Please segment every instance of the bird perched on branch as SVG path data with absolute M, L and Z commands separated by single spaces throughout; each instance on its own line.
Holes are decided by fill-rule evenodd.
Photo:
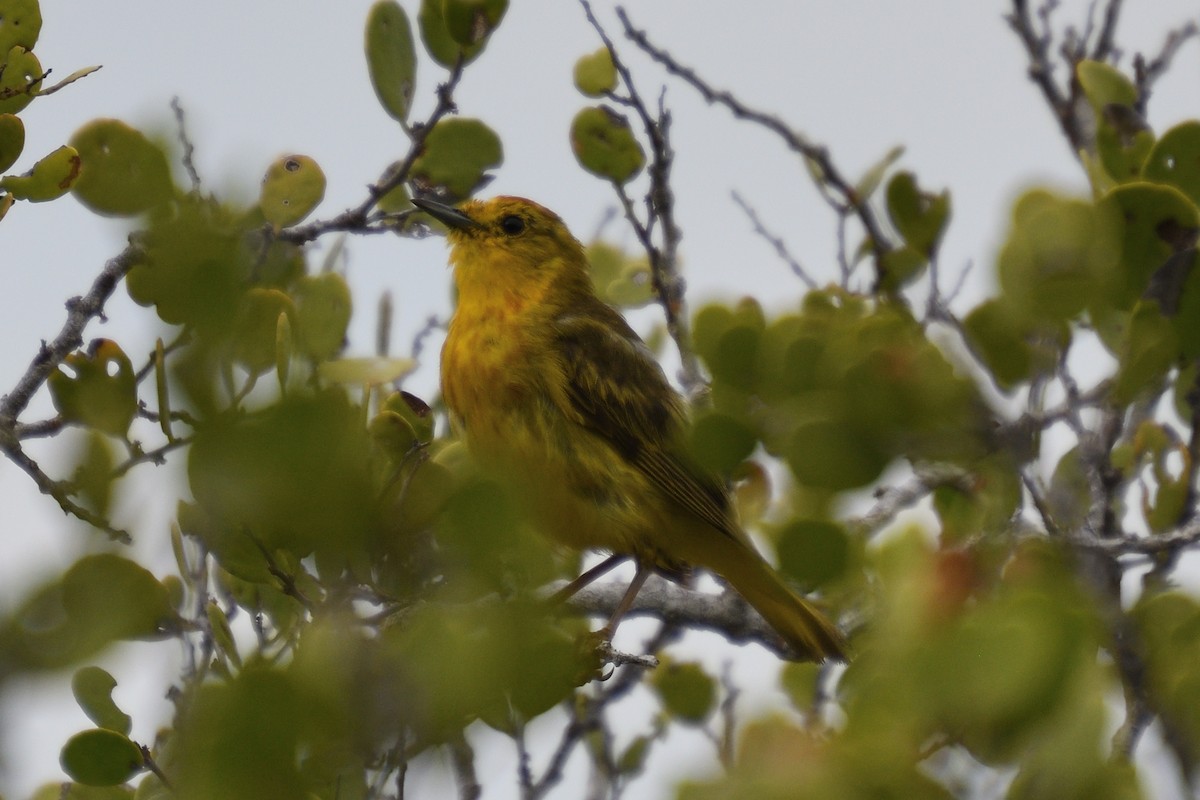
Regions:
M 548 538 L 573 548 L 602 550 L 636 559 L 637 574 L 605 630 L 609 636 L 652 570 L 674 573 L 701 565 L 723 577 L 768 621 L 799 659 L 844 659 L 848 648 L 841 634 L 816 608 L 789 588 L 758 553 L 738 523 L 725 484 L 692 463 L 685 450 L 686 417 L 683 402 L 645 345 L 619 314 L 596 296 L 583 249 L 558 216 L 530 200 L 499 196 L 487 201 L 471 200 L 456 208 L 420 198 L 413 203 L 447 226 L 458 299 L 442 353 L 441 378 L 444 399 L 464 432 L 468 448 L 482 467 L 508 484 Z

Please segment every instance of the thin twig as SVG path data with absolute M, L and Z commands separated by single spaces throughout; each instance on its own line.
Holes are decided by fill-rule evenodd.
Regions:
M 848 521 L 847 527 L 861 536 L 868 536 L 880 530 L 894 519 L 897 514 L 915 504 L 941 485 L 962 485 L 965 490 L 969 490 L 970 475 L 960 468 L 949 465 L 930 465 L 921 467 L 912 480 L 900 486 L 889 488 L 879 493 L 875 504 L 867 513 Z
M 118 541 L 130 542 L 129 533 L 114 527 L 106 520 L 72 501 L 69 496 L 70 484 L 50 479 L 22 449 L 18 432 L 18 418 L 50 376 L 63 362 L 67 356 L 83 345 L 83 331 L 93 318 L 103 318 L 104 306 L 120 281 L 141 255 L 142 250 L 130 244 L 120 254 L 109 260 L 96 278 L 87 294 L 67 301 L 67 318 L 58 335 L 48 344 L 44 343 L 12 390 L 0 399 L 0 451 L 32 478 L 41 492 L 54 498 L 63 511 L 96 527 Z M 30 429 L 25 427 L 21 432 L 29 433 Z
M 482 793 L 482 789 L 478 781 L 475 768 L 475 758 L 474 751 L 460 731 L 448 744 L 459 793 L 460 800 L 478 800 Z
M 1108 61 L 1115 53 L 1115 36 L 1122 7 L 1122 0 L 1108 0 L 1104 15 L 1104 20 L 1089 58 L 1096 61 Z
M 1029 60 L 1028 75 L 1038 87 L 1064 135 L 1072 152 L 1076 157 L 1085 144 L 1085 138 L 1076 112 L 1077 94 L 1073 78 L 1070 82 L 1069 94 L 1064 92 L 1054 80 L 1054 67 L 1050 58 L 1052 39 L 1047 22 L 1044 31 L 1038 32 L 1030 15 L 1028 0 L 1012 0 L 1012 12 L 1004 18 L 1024 46 Z M 1043 20 L 1047 19 L 1049 11 L 1044 9 Z
M 1137 96 L 1133 109 L 1142 117 L 1146 116 L 1148 102 L 1157 81 L 1165 75 L 1179 51 L 1186 42 L 1200 34 L 1200 29 L 1195 21 L 1189 21 L 1169 32 L 1157 56 L 1148 62 L 1141 54 L 1136 55 L 1133 63 Z
M 674 196 L 670 182 L 674 154 L 670 141 L 671 116 L 665 106 L 665 88 L 659 99 L 657 116 L 652 113 L 638 91 L 631 72 L 618 53 L 614 44 L 594 14 L 588 0 L 579 0 L 587 18 L 606 48 L 628 96 L 624 97 L 609 92 L 609 98 L 633 110 L 639 119 L 650 145 L 650 158 L 647 170 L 650 185 L 645 197 L 646 215 L 644 223 L 638 216 L 623 186 L 614 182 L 613 187 L 620 201 L 625 214 L 648 257 L 652 286 L 665 315 L 668 333 L 676 344 L 680 357 L 680 380 L 689 394 L 698 391 L 705 383 L 690 340 L 685 299 L 685 282 L 679 273 L 677 252 L 682 233 L 674 218 Z M 656 242 L 655 229 L 660 232 Z
M 437 104 L 423 124 L 413 126 L 409 149 L 404 158 L 385 172 L 376 183 L 368 187 L 369 197 L 357 206 L 344 211 L 333 218 L 283 230 L 274 234 L 280 240 L 296 244 L 305 244 L 333 231 L 350 231 L 362 234 L 391 232 L 392 227 L 372 227 L 372 212 L 379 199 L 408 180 L 413 165 L 424 150 L 425 141 L 436 124 L 444 117 L 458 111 L 452 96 L 463 74 L 464 62 L 461 58 L 452 69 L 446 82 L 437 87 Z
M 817 282 L 811 277 L 800 263 L 791 255 L 782 239 L 772 234 L 762 223 L 757 213 L 741 196 L 738 192 L 734 191 L 731 194 L 733 200 L 743 211 L 751 222 L 755 233 L 765 240 L 775 251 L 778 257 L 786 263 L 792 271 L 811 291 L 818 288 Z
M 666 51 L 654 45 L 645 32 L 634 27 L 624 9 L 618 6 L 616 13 L 624 27 L 625 35 L 652 59 L 673 75 L 691 85 L 707 102 L 723 106 L 735 116 L 763 127 L 779 136 L 787 147 L 810 161 L 817 175 L 817 185 L 831 190 L 835 210 L 845 207 L 851 210 L 865 230 L 878 267 L 885 253 L 892 249 L 891 242 L 866 199 L 860 195 L 833 162 L 826 148 L 812 143 L 777 117 L 752 108 L 741 102 L 730 92 L 716 89 L 700 77 L 694 70 L 679 63 Z
M 178 96 L 172 98 L 170 104 L 175 116 L 177 128 L 177 135 L 183 151 L 181 160 L 190 181 L 193 193 L 199 193 L 201 189 L 201 180 L 194 163 L 195 148 L 187 132 L 184 110 Z

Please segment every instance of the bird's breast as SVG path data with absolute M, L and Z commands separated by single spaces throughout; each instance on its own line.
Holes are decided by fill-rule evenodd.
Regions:
M 532 356 L 530 340 L 524 327 L 511 310 L 497 303 L 460 306 L 451 321 L 441 360 L 441 377 L 443 396 L 451 411 L 472 428 L 479 424 L 495 425 L 500 423 L 499 417 L 520 406 L 530 384 L 528 373 Z

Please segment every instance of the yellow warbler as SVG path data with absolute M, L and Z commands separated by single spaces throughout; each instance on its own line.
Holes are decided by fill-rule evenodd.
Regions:
M 758 553 L 737 521 L 725 485 L 693 464 L 684 448 L 686 419 L 683 404 L 649 350 L 619 314 L 595 296 L 583 249 L 558 216 L 528 199 L 499 197 L 486 201 L 468 201 L 457 209 L 423 199 L 413 203 L 447 225 L 458 300 L 442 353 L 441 376 L 443 396 L 464 433 L 468 447 L 481 466 L 507 482 L 547 536 L 572 548 L 605 550 L 637 559 L 638 574 L 610 627 L 627 608 L 650 570 L 677 572 L 697 564 L 722 576 L 768 621 L 800 659 L 845 659 L 846 643 L 835 627 L 816 609 L 790 589 Z

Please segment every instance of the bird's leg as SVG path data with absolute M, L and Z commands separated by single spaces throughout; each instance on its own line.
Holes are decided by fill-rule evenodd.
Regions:
M 650 575 L 652 570 L 638 562 L 635 575 L 617 607 L 603 628 L 595 632 L 595 636 L 603 642 L 609 642 L 614 634 L 619 623 L 632 606 L 640 590 Z
M 547 602 L 554 605 L 564 602 L 588 585 L 611 570 L 627 558 L 627 555 L 615 554 L 610 556 L 600 563 L 587 570 L 551 596 Z

